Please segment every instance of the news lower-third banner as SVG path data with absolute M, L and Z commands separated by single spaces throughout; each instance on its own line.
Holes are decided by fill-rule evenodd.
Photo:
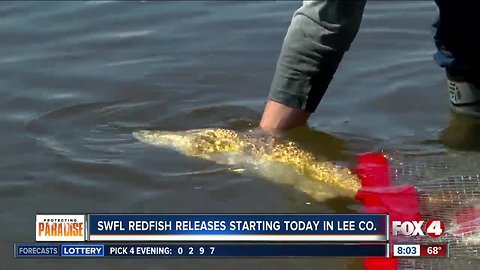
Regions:
M 388 215 L 382 214 L 89 214 L 85 215 L 37 215 L 36 230 L 36 241 L 159 241 L 198 241 L 205 242 L 234 241 L 303 242 L 307 241 L 368 242 L 388 241 Z

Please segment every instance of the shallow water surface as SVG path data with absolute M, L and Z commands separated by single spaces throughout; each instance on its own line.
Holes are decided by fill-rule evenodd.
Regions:
M 116 212 L 178 212 L 182 213 L 243 212 L 274 213 L 342 212 L 346 209 L 344 204 L 316 202 L 304 194 L 288 187 L 249 175 L 237 174 L 210 162 L 182 156 L 171 151 L 155 148 L 136 141 L 131 135 L 132 131 L 144 128 L 177 130 L 215 126 L 236 129 L 250 129 L 258 124 L 281 45 L 292 15 L 301 1 L 245 1 L 71 2 L 18 2 L 0 3 L 0 36 L 2 43 L 0 50 L 0 116 L 1 134 L 0 222 L 5 233 L 0 236 L 0 269 L 7 269 L 82 269 L 169 269 L 178 267 L 199 269 L 324 269 L 360 269 L 359 260 L 340 259 L 148 260 L 44 260 L 12 261 L 13 242 L 32 242 L 34 238 L 34 213 Z M 453 146 L 475 151 L 473 140 L 464 140 L 472 129 L 472 124 L 451 120 L 443 73 L 431 60 L 434 49 L 429 27 L 437 10 L 432 2 L 372 1 L 367 5 L 360 33 L 345 58 L 316 114 L 311 117 L 310 128 L 297 130 L 288 136 L 316 154 L 350 165 L 353 153 L 383 149 L 424 154 L 450 152 Z

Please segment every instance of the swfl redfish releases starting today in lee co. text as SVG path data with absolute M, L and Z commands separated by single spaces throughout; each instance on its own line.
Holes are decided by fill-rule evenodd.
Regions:
M 215 221 L 167 221 L 131 221 L 125 222 L 117 220 L 115 221 L 99 221 L 97 224 L 98 231 L 109 231 L 114 230 L 123 231 L 127 230 L 132 231 L 149 231 L 153 230 L 158 231 L 232 231 L 306 231 L 334 230 L 333 222 L 327 221 L 251 221 L 243 221 L 235 220 L 227 222 L 223 220 Z M 356 230 L 355 221 L 338 222 L 335 229 L 345 231 Z

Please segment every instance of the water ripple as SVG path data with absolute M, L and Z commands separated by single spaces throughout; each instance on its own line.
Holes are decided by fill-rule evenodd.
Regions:
M 182 156 L 171 151 L 147 146 L 137 142 L 130 135 L 136 129 L 186 129 L 212 126 L 246 130 L 258 125 L 282 42 L 293 14 L 302 2 L 292 1 L 100 1 L 76 2 L 11 1 L 0 4 L 0 74 L 0 121 L 2 141 L 0 191 L 0 223 L 10 234 L 0 237 L 0 250 L 10 250 L 14 241 L 31 241 L 34 234 L 33 217 L 36 212 L 275 212 L 346 212 L 348 202 L 315 203 L 313 199 L 278 183 L 271 183 L 256 177 L 238 174 L 208 162 Z M 442 102 L 442 77 L 430 58 L 434 48 L 430 35 L 429 25 L 436 12 L 432 2 L 368 1 L 359 35 L 344 60 L 316 114 L 311 117 L 310 124 L 318 130 L 329 131 L 336 136 L 320 135 L 311 130 L 293 132 L 292 139 L 297 139 L 317 155 L 325 154 L 340 162 L 359 151 L 368 151 L 375 146 L 412 152 L 429 153 L 441 149 L 451 154 L 451 150 L 441 146 L 432 131 L 440 128 L 449 116 Z M 242 269 L 252 266 L 268 269 L 318 269 L 326 266 L 350 270 L 347 260 L 289 260 L 230 261 L 221 268 Z M 176 268 L 191 265 L 199 268 L 218 269 L 218 263 L 203 262 L 156 262 L 140 260 L 117 262 L 106 260 L 101 262 L 86 261 L 69 265 L 72 269 L 99 268 L 125 269 L 139 266 L 143 269 Z M 10 255 L 0 255 L 3 269 L 64 269 L 66 265 L 52 261 L 13 262 Z M 305 191 L 318 191 L 316 197 L 325 196 L 317 185 L 305 185 Z M 447 158 L 469 160 L 466 153 Z M 466 166 L 476 166 L 472 160 Z M 360 138 L 379 138 L 374 141 Z

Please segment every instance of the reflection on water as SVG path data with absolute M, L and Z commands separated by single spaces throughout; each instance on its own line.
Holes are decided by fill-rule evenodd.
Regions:
M 7 233 L 0 236 L 0 269 L 63 269 L 67 266 L 72 269 L 168 269 L 173 268 L 244 269 L 249 267 L 267 269 L 361 269 L 360 261 L 351 259 L 193 260 L 125 260 L 13 261 L 11 255 L 12 243 L 33 241 L 35 213 L 130 212 L 164 212 L 199 213 L 225 212 L 292 213 L 354 211 L 355 205 L 340 198 L 321 203 L 287 186 L 266 181 L 260 177 L 232 172 L 219 165 L 141 144 L 131 137 L 132 130 L 155 129 L 176 130 L 209 127 L 221 127 L 242 130 L 253 128 L 258 124 L 281 45 L 293 12 L 302 3 L 295 1 L 159 1 L 122 2 L 104 1 L 80 2 L 33 2 L 13 1 L 0 4 L 0 36 L 2 43 L 0 50 L 0 120 L 1 134 L 0 222 Z M 456 120 L 442 132 L 449 120 L 448 95 L 442 71 L 432 62 L 434 48 L 429 28 L 436 11 L 434 4 L 427 1 L 371 1 L 367 5 L 361 29 L 351 49 L 346 55 L 317 113 L 312 116 L 309 127 L 301 128 L 285 135 L 317 155 L 352 167 L 355 153 L 382 149 L 397 150 L 408 149 L 408 153 L 441 153 L 458 158 L 452 148 L 478 150 L 475 143 L 476 126 Z

